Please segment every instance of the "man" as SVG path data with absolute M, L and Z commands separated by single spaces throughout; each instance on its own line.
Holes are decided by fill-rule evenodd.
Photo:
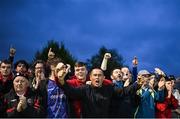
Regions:
M 25 74 L 25 76 L 28 72 L 29 64 L 24 60 L 18 60 L 14 65 L 14 69 L 15 69 L 14 73 L 16 74 L 17 73 Z
M 41 60 L 37 60 L 34 64 L 34 70 L 35 76 L 32 82 L 32 87 L 36 90 L 37 89 L 39 85 L 42 80 L 46 80 L 45 75 L 45 66 L 43 61 Z
M 74 68 L 74 76 L 68 80 L 67 81 L 68 84 L 73 87 L 78 87 L 76 88 L 83 86 L 84 84 L 85 86 L 88 81 L 89 83 L 89 81 L 88 77 L 89 78 L 87 75 L 88 73 L 85 63 L 81 62 L 76 62 Z M 82 110 L 81 101 L 77 99 L 78 100 L 75 100 L 71 98 L 69 99 L 70 105 L 70 117 L 74 117 L 79 118 L 82 116 Z M 104 79 L 103 81 L 103 85 L 108 85 L 112 83 L 108 81 L 110 80 Z
M 17 73 L 14 78 L 13 85 L 13 89 L 11 89 L 11 91 L 4 96 L 4 105 L 3 107 L 7 117 L 16 117 L 14 118 L 23 117 L 38 117 L 38 113 L 40 108 L 35 108 L 34 106 L 34 102 L 36 102 L 34 96 L 33 92 L 29 89 L 29 83 L 28 79 L 25 75 L 18 73 Z
M 158 91 L 154 90 L 154 86 L 155 78 L 154 76 L 150 76 L 152 75 L 146 70 L 140 70 L 138 73 L 138 78 L 139 80 L 143 80 L 143 83 L 140 89 L 136 92 L 137 96 L 139 99 L 139 105 L 136 110 L 135 117 L 138 118 L 155 118 L 155 102 L 159 101 L 163 101 L 164 99 L 164 89 L 163 91 L 165 82 L 162 78 L 158 83 Z
M 61 69 L 65 69 L 65 66 L 61 61 L 59 58 L 54 58 L 50 60 L 48 60 L 48 64 L 50 68 L 50 74 L 48 79 L 46 80 L 44 80 L 44 76 L 43 72 L 40 72 L 44 70 L 43 69 L 42 63 L 40 63 L 40 62 L 35 65 L 36 71 L 35 69 L 36 75 L 36 83 L 34 86 L 34 87 L 36 91 L 42 99 L 42 102 L 40 102 L 43 106 L 45 110 L 44 115 L 42 113 L 41 117 L 56 118 L 67 118 L 68 116 L 67 98 L 63 90 L 60 86 L 58 81 L 57 80 L 58 74 L 60 75 L 61 73 L 59 72 L 64 71 Z M 39 80 L 39 85 L 38 83 Z M 63 66 L 64 68 L 62 68 Z
M 82 108 L 82 117 L 108 117 L 109 115 L 109 108 L 112 96 L 115 95 L 119 95 L 117 96 L 121 97 L 128 94 L 133 87 L 136 90 L 138 87 L 138 85 L 136 84 L 130 87 L 126 87 L 122 89 L 114 90 L 113 86 L 111 85 L 103 85 L 103 81 L 105 77 L 102 70 L 98 68 L 95 68 L 91 71 L 90 76 L 91 84 L 89 85 L 85 85 L 81 87 L 76 88 L 68 85 L 64 80 L 63 77 L 59 79 L 60 84 L 63 85 L 64 89 L 68 96 L 71 96 L 72 98 L 79 99 L 81 100 Z M 65 73 L 64 75 L 66 75 Z
M 13 81 L 12 78 L 13 80 L 13 75 L 11 71 L 11 62 L 8 60 L 3 60 L 0 65 L 0 96 L 2 96 L 4 94 L 9 92 L 12 87 L 12 83 Z
M 74 72 L 75 70 L 74 75 L 76 76 L 71 77 L 68 81 L 67 79 L 67 83 L 71 86 L 75 87 L 79 87 L 85 85 L 87 76 L 87 72 L 88 74 L 85 63 L 81 62 L 76 62 L 74 68 Z M 83 115 L 80 114 L 82 114 L 81 105 L 81 101 L 79 100 L 75 100 L 71 98 L 69 99 L 70 107 L 70 117 L 74 117 L 79 118 Z
M 11 62 L 8 60 L 3 60 L 0 65 L 0 117 L 3 117 L 4 115 L 3 110 L 2 112 L 3 103 L 3 99 L 2 99 L 4 95 L 10 91 L 13 86 L 13 75 L 11 71 Z
M 127 95 L 120 98 L 119 98 L 115 96 L 113 97 L 111 102 L 110 117 L 123 118 L 133 118 L 136 106 L 137 106 L 136 103 L 135 98 L 136 90 L 131 90 L 131 92 Z M 137 80 L 132 80 L 132 76 L 128 68 L 126 67 L 122 67 L 124 68 L 116 68 L 112 71 L 111 78 L 114 85 L 114 88 L 118 89 L 122 89 L 123 87 L 127 87 L 133 85 L 134 81 L 136 81 Z M 134 59 L 133 60 L 133 66 L 136 66 L 137 64 L 137 59 Z M 134 61 L 135 60 L 136 60 L 136 62 Z

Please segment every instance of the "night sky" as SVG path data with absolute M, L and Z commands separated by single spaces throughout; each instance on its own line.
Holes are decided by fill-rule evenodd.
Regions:
M 28 61 L 32 60 L 36 51 L 41 49 L 46 45 L 48 40 L 55 39 L 59 42 L 63 41 L 66 47 L 74 57 L 81 61 L 85 61 L 93 55 L 97 53 L 99 48 L 103 46 L 109 49 L 116 49 L 123 57 L 127 65 L 131 66 L 131 61 L 134 56 L 137 56 L 139 60 L 139 69 L 148 69 L 149 71 L 153 71 L 155 67 L 159 67 L 164 70 L 168 74 L 173 74 L 176 76 L 180 76 L 180 46 L 179 48 L 180 40 L 180 0 L 0 0 L 0 59 L 8 58 L 9 48 L 11 44 L 17 49 L 15 60 L 24 59 Z

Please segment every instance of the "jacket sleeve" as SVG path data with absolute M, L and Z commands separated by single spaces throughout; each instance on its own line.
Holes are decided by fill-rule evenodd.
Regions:
M 80 99 L 84 97 L 85 97 L 86 93 L 85 94 L 86 88 L 85 86 L 80 87 L 76 87 L 70 86 L 66 81 L 65 83 L 62 87 L 67 95 L 72 98 L 75 99 Z
M 159 102 L 163 102 L 165 98 L 164 91 L 165 90 L 158 90 L 155 94 L 155 101 Z
M 140 87 L 137 83 L 138 82 L 133 83 L 132 85 L 125 87 L 124 87 L 120 89 L 114 88 L 115 92 L 115 95 L 119 95 L 117 96 L 120 97 L 126 96 L 132 94 L 134 94 Z
M 8 60 L 9 60 L 12 64 L 14 60 L 14 56 L 9 56 Z
M 171 97 L 172 98 L 168 98 L 166 97 L 164 101 L 165 102 L 157 102 L 156 104 L 156 108 L 160 111 L 164 111 L 168 108 L 175 109 L 178 107 L 178 103 L 177 98 L 176 100 L 172 94 Z
M 177 109 L 178 107 L 178 101 L 172 94 L 171 96 L 171 100 L 170 105 L 173 109 Z
M 137 66 L 133 66 L 132 71 L 133 76 L 132 79 L 133 77 L 133 81 L 134 83 L 137 79 Z

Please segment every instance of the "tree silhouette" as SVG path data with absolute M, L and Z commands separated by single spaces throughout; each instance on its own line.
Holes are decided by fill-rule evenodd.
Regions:
M 69 64 L 72 66 L 74 66 L 74 65 L 76 61 L 76 60 L 65 47 L 64 43 L 62 42 L 60 42 L 60 45 L 57 41 L 53 40 L 49 40 L 51 41 L 48 41 L 47 45 L 40 51 L 37 51 L 35 54 L 35 56 L 34 61 L 38 59 L 40 59 L 44 61 L 47 61 L 48 57 L 48 52 L 51 47 L 53 49 L 51 50 L 55 53 L 55 57 L 57 57 L 61 59 L 64 63 Z
M 113 69 L 118 67 L 120 68 L 122 67 L 124 62 L 123 57 L 119 54 L 118 53 L 115 49 L 108 49 L 103 46 L 99 49 L 98 53 L 92 56 L 91 59 L 87 59 L 87 64 L 88 70 L 89 70 L 95 67 L 99 67 L 100 68 L 103 58 L 105 53 L 111 53 L 111 57 L 108 62 L 107 66 L 107 70 L 105 72 L 105 76 L 107 76 L 107 78 L 111 78 L 109 77 Z

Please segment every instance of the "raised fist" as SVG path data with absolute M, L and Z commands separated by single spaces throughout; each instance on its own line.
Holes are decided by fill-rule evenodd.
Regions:
M 132 61 L 133 65 L 136 65 L 134 66 L 138 65 L 138 60 L 136 56 L 135 56 L 133 60 Z
M 14 56 L 16 52 L 16 49 L 11 46 L 10 49 L 10 56 Z
M 106 59 L 110 59 L 111 58 L 111 54 L 109 53 L 105 53 L 104 58 Z

